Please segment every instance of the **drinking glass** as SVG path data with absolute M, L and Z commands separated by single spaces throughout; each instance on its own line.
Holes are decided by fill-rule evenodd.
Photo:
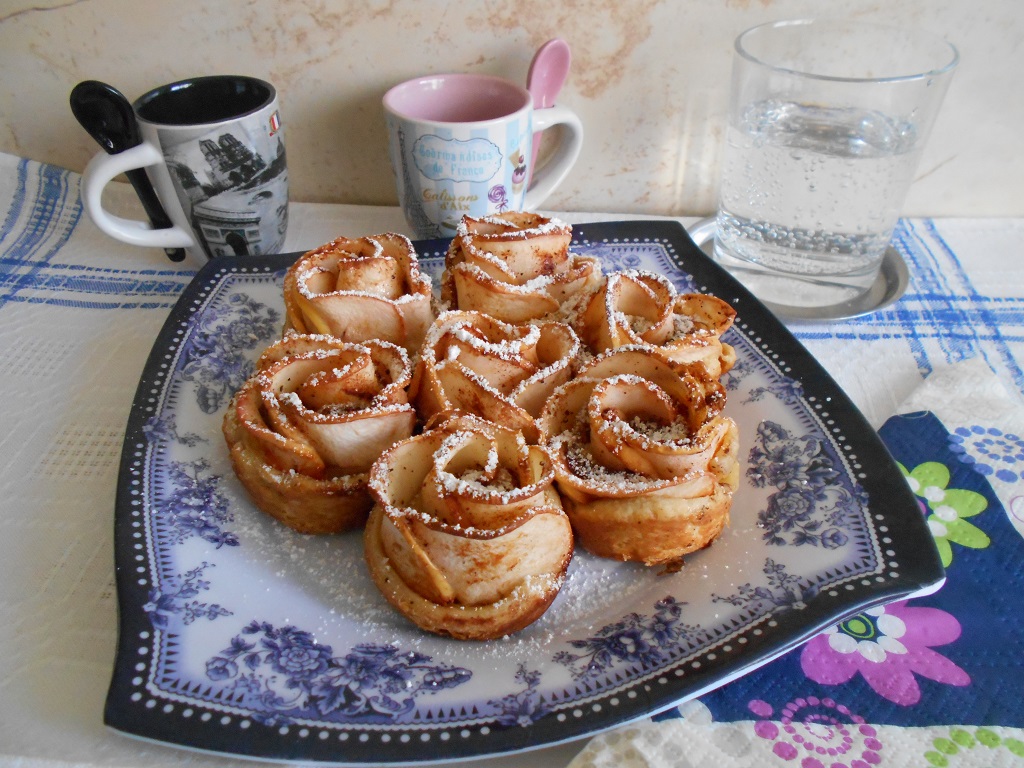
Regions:
M 850 301 L 869 290 L 876 280 L 924 146 L 959 58 L 954 45 L 927 32 L 845 20 L 797 20 L 764 24 L 745 31 L 736 39 L 726 145 L 724 151 L 714 250 L 715 258 L 764 301 L 786 307 L 821 307 Z

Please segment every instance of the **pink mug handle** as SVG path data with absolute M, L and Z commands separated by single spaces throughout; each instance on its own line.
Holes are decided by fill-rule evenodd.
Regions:
M 583 138 L 583 126 L 577 115 L 568 108 L 560 106 L 534 110 L 533 117 L 534 132 L 538 133 L 558 125 L 565 127 L 560 143 L 553 156 L 540 172 L 532 175 L 530 184 L 525 197 L 524 208 L 530 210 L 538 208 L 543 202 L 566 177 L 576 161 L 582 148 Z

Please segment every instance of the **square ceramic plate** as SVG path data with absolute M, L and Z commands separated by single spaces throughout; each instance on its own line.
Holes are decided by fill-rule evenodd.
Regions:
M 185 747 L 254 758 L 347 764 L 445 761 L 510 753 L 576 739 L 670 707 L 750 671 L 851 613 L 939 585 L 944 575 L 917 502 L 879 438 L 836 384 L 784 327 L 732 278 L 708 259 L 676 222 L 593 223 L 574 227 L 574 249 L 600 258 L 606 271 L 640 268 L 668 275 L 680 290 L 717 294 L 738 309 L 738 320 L 726 338 L 738 351 L 738 364 L 726 377 L 729 414 L 740 424 L 743 474 L 727 530 L 712 547 L 691 556 L 678 574 L 576 554 L 559 597 L 539 621 L 513 637 L 479 644 L 426 635 L 389 608 L 365 573 L 360 533 L 314 538 L 293 533 L 252 507 L 232 472 L 219 426 L 226 407 L 262 349 L 278 336 L 283 320 L 282 275 L 298 254 L 211 261 L 185 290 L 154 345 L 133 405 L 123 451 L 115 520 L 120 639 L 105 715 L 107 724 L 127 734 Z M 446 241 L 417 243 L 422 265 L 438 282 Z

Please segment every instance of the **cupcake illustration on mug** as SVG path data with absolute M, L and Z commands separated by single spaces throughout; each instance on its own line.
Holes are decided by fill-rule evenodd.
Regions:
M 513 193 L 518 194 L 523 190 L 527 175 L 527 168 L 525 156 L 521 150 L 517 148 L 509 157 L 509 162 L 513 165 L 512 182 L 512 187 Z

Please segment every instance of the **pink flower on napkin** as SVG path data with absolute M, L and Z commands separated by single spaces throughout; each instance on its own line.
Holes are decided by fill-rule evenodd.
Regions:
M 916 675 L 949 685 L 965 686 L 970 683 L 970 676 L 957 665 L 931 648 L 953 642 L 960 636 L 961 626 L 951 614 L 935 608 L 909 607 L 905 600 L 885 606 L 875 607 L 831 627 L 808 642 L 801 651 L 801 665 L 805 674 L 817 683 L 835 685 L 847 682 L 859 672 L 874 691 L 888 700 L 905 707 L 915 704 L 922 698 Z
M 800 768 L 865 768 L 882 763 L 883 746 L 876 729 L 844 705 L 832 699 L 807 696 L 797 698 L 787 703 L 778 711 L 765 700 L 755 699 L 748 702 L 748 709 L 760 719 L 754 723 L 754 734 L 772 744 L 772 752 L 782 760 L 791 761 L 799 759 Z

